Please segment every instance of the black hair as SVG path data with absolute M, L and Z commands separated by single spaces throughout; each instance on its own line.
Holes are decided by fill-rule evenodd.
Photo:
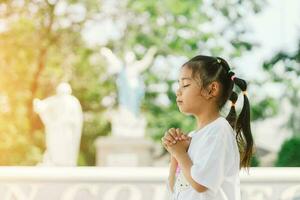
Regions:
M 226 118 L 229 123 L 236 133 L 236 138 L 240 154 L 240 167 L 249 168 L 253 152 L 253 147 L 254 143 L 251 130 L 250 121 L 250 104 L 246 93 L 247 89 L 247 84 L 245 80 L 236 77 L 234 72 L 230 69 L 229 65 L 223 58 L 219 57 L 215 57 L 200 55 L 194 57 L 184 64 L 183 63 L 183 67 L 187 67 L 192 70 L 192 78 L 199 81 L 203 88 L 206 88 L 211 82 L 215 81 L 219 82 L 221 86 L 221 90 L 220 96 L 218 100 L 218 107 L 220 111 L 229 99 L 232 104 L 229 113 Z M 238 86 L 238 87 L 243 93 L 244 100 L 242 109 L 238 117 L 235 108 L 235 104 L 238 98 L 237 93 L 233 91 L 234 85 Z

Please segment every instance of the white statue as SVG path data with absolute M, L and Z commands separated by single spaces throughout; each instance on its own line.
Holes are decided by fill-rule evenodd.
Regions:
M 60 83 L 56 90 L 56 95 L 47 98 L 43 100 L 34 99 L 33 106 L 36 113 L 38 113 L 41 119 L 45 126 L 46 136 L 46 150 L 44 154 L 43 161 L 40 165 L 51 166 L 76 166 L 79 151 L 80 143 L 83 121 L 83 116 L 81 107 L 80 103 L 77 98 L 71 95 L 72 91 L 71 86 L 67 83 Z
M 124 59 L 119 59 L 110 49 L 106 48 L 101 48 L 101 53 L 107 60 L 109 65 L 108 68 L 108 73 L 117 75 L 118 102 L 119 108 L 118 113 L 113 114 L 112 119 L 112 134 L 120 136 L 128 136 L 132 137 L 139 136 L 143 136 L 146 123 L 145 119 L 140 114 L 140 107 L 143 96 L 144 98 L 145 88 L 144 83 L 140 75 L 148 68 L 153 60 L 155 54 L 157 50 L 154 46 L 148 50 L 148 51 L 142 60 L 136 60 L 135 54 L 132 52 L 126 52 Z
M 143 59 L 137 61 L 134 52 L 126 52 L 124 57 L 124 61 L 120 60 L 110 49 L 106 48 L 101 48 L 101 54 L 108 60 L 109 66 L 108 68 L 110 73 L 117 73 L 118 75 L 117 81 L 118 93 L 118 98 L 119 106 L 127 109 L 135 115 L 138 116 L 139 114 L 141 101 L 144 95 L 144 89 L 145 91 L 144 83 L 140 75 L 149 67 L 153 59 L 156 49 L 155 47 L 151 47 L 148 51 Z

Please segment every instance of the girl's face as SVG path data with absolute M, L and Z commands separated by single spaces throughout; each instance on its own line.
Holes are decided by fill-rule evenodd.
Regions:
M 187 114 L 195 115 L 199 115 L 208 105 L 212 103 L 212 98 L 216 92 L 212 90 L 214 86 L 210 85 L 207 90 L 202 88 L 199 83 L 199 82 L 192 78 L 192 70 L 185 66 L 183 66 L 180 73 L 179 80 L 179 87 L 176 93 L 176 99 L 180 112 Z

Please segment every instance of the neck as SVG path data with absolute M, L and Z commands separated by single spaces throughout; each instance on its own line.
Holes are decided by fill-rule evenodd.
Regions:
M 198 114 L 194 115 L 196 117 L 197 121 L 197 128 L 200 129 L 204 127 L 206 125 L 220 117 L 220 114 L 218 109 L 205 109 L 205 110 Z

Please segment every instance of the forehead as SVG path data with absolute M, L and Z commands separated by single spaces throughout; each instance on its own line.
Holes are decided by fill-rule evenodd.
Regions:
M 185 66 L 181 68 L 179 76 L 179 80 L 186 80 L 190 79 L 191 81 L 192 77 L 192 70 Z

